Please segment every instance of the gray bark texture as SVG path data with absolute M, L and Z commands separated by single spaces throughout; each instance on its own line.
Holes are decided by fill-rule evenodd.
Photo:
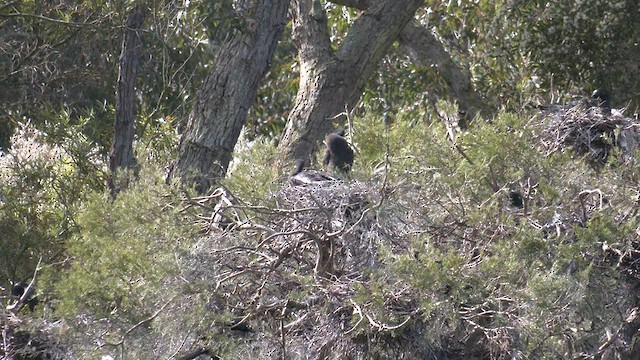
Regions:
M 382 0 L 374 2 L 362 13 L 354 23 L 337 51 L 332 51 L 326 15 L 318 0 L 294 0 L 292 8 L 293 39 L 299 51 L 300 71 L 300 84 L 295 105 L 289 116 L 286 129 L 279 146 L 278 166 L 281 168 L 293 160 L 308 160 L 317 151 L 320 140 L 335 127 L 331 119 L 348 109 L 353 108 L 361 96 L 365 84 L 377 67 L 379 62 L 402 30 L 413 17 L 417 9 L 424 3 L 420 0 Z
M 235 2 L 236 8 L 243 12 L 244 26 L 233 33 L 227 34 L 227 38 L 218 49 L 210 71 L 198 93 L 184 133 L 180 142 L 177 159 L 169 177 L 181 177 L 183 183 L 193 185 L 198 192 L 203 193 L 224 177 L 232 157 L 233 150 L 245 123 L 248 109 L 254 102 L 259 84 L 267 71 L 278 41 L 286 23 L 286 16 L 290 0 L 245 0 Z
M 124 169 L 133 167 L 135 163 L 133 151 L 133 142 L 135 131 L 135 86 L 137 74 L 137 70 L 142 44 L 139 32 L 142 26 L 144 18 L 144 12 L 142 6 L 136 6 L 129 14 L 126 22 L 119 61 L 119 74 L 117 84 L 117 93 L 114 129 L 114 138 L 110 152 L 109 161 L 111 176 L 114 177 L 117 169 Z M 110 185 L 113 191 L 113 180 Z

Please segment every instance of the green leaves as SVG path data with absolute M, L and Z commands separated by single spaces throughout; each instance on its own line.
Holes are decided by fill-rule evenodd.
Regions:
M 79 213 L 77 220 L 79 231 L 68 244 L 67 252 L 72 260 L 71 265 L 57 281 L 56 288 L 62 300 L 60 314 L 70 315 L 90 311 L 98 316 L 110 315 L 116 318 L 135 322 L 148 315 L 153 304 L 168 298 L 167 289 L 163 289 L 162 283 L 176 271 L 174 258 L 179 251 L 181 242 L 191 235 L 190 228 L 176 211 L 167 206 L 160 194 L 164 190 L 161 179 L 152 171 L 145 169 L 141 181 L 130 189 L 122 191 L 113 203 L 107 196 L 96 194 L 89 198 Z

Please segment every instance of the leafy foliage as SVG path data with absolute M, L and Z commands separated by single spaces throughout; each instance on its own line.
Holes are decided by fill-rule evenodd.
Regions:
M 41 130 L 46 130 L 54 115 L 65 110 L 72 125 L 83 124 L 82 133 L 97 143 L 105 155 L 111 144 L 115 87 L 118 75 L 117 66 L 121 42 L 121 28 L 127 16 L 128 2 L 90 2 L 70 3 L 59 1 L 42 4 L 27 1 L 11 3 L 1 9 L 0 18 L 4 19 L 0 37 L 4 40 L 0 52 L 0 81 L 2 85 L 2 116 L 8 120 L 2 127 L 0 146 L 6 149 L 10 146 L 7 140 L 14 128 L 26 118 Z M 138 122 L 138 133 L 141 138 L 158 133 L 157 129 L 168 123 L 174 132 L 179 122 L 171 119 L 181 118 L 190 111 L 190 100 L 206 70 L 205 64 L 211 58 L 206 20 L 212 10 L 200 2 L 186 4 L 170 3 L 163 5 L 159 3 L 147 9 L 147 30 L 141 34 L 144 47 L 138 89 L 141 96 L 138 100 L 138 111 L 143 115 Z
M 429 358 L 434 357 L 458 358 L 567 357 L 604 352 L 626 355 L 631 349 L 619 343 L 606 344 L 606 329 L 620 329 L 620 337 L 630 324 L 625 316 L 636 306 L 632 289 L 639 279 L 631 264 L 637 245 L 635 216 L 624 216 L 637 206 L 627 195 L 638 186 L 618 173 L 625 168 L 611 165 L 595 171 L 570 151 L 549 156 L 538 148 L 532 132 L 538 127 L 526 116 L 503 113 L 490 124 L 478 124 L 473 132 L 458 134 L 460 147 L 452 146 L 441 125 L 402 121 L 387 124 L 374 117 L 359 119 L 363 131 L 354 134 L 359 153 L 355 174 L 366 179 L 370 170 L 387 157 L 386 173 L 366 184 L 355 180 L 346 186 L 308 188 L 283 186 L 274 192 L 251 192 L 216 211 L 239 211 L 246 215 L 233 226 L 219 229 L 206 225 L 209 235 L 203 237 L 181 265 L 188 290 L 165 311 L 191 314 L 178 322 L 174 314 L 155 317 L 156 324 L 148 333 L 177 341 L 176 332 L 158 330 L 191 326 L 200 337 L 199 346 L 211 346 L 219 355 L 233 357 L 328 354 L 355 354 L 359 357 Z M 231 190 L 250 191 L 246 184 L 261 171 L 253 171 L 242 163 L 225 184 Z M 343 227 L 342 202 L 366 198 L 355 224 Z M 262 144 L 247 151 L 259 165 L 271 156 Z M 331 265 L 319 261 L 325 240 L 336 249 Z M 521 191 L 524 201 L 522 208 L 510 204 L 509 191 Z M 203 224 L 212 206 L 202 206 L 196 222 Z M 248 347 L 245 343 L 257 341 L 259 345 Z
M 291 187 L 270 168 L 275 152 L 273 138 L 279 135 L 297 92 L 296 52 L 286 31 L 248 120 L 246 133 L 251 142 L 239 146 L 223 191 L 199 198 L 182 197 L 162 181 L 161 171 L 170 161 L 193 97 L 222 37 L 247 28 L 233 1 L 148 3 L 137 103 L 137 148 L 142 168 L 139 179 L 113 201 L 104 197 L 104 162 L 110 144 L 121 27 L 131 2 L 13 2 L 0 6 L 0 147 L 0 255 L 2 288 L 10 289 L 8 281 L 30 279 L 41 257 L 45 270 L 38 277 L 39 306 L 34 316 L 44 316 L 34 327 L 52 329 L 72 357 L 116 356 L 123 359 L 178 355 L 193 347 L 206 347 L 227 358 L 315 357 L 390 358 L 637 358 L 640 346 L 633 336 L 640 327 L 637 287 L 640 280 L 638 226 L 638 161 L 629 153 L 622 162 L 617 149 L 597 168 L 590 167 L 579 154 L 566 148 L 551 152 L 540 149 L 540 119 L 520 111 L 526 105 L 549 97 L 562 101 L 599 85 L 613 89 L 615 106 L 638 100 L 636 1 L 601 2 L 479 1 L 429 2 L 416 21 L 432 28 L 457 63 L 473 72 L 473 84 L 492 108 L 504 109 L 494 118 L 475 122 L 467 133 L 443 125 L 441 109 L 454 115 L 456 106 L 443 102 L 449 86 L 435 67 L 413 65 L 398 47 L 391 50 L 364 91 L 349 133 L 357 152 L 352 181 L 311 188 Z M 338 45 L 359 11 L 327 4 L 333 43 Z M 18 315 L 2 309 L 3 329 L 18 329 Z M 522 197 L 522 206 L 512 203 L 513 192 Z
M 175 273 L 174 256 L 180 253 L 181 246 L 192 234 L 175 208 L 166 203 L 162 180 L 154 171 L 148 171 L 137 184 L 130 189 L 121 192 L 115 201 L 106 198 L 101 194 L 96 194 L 89 198 L 79 213 L 77 219 L 78 232 L 68 244 L 67 253 L 73 260 L 62 276 L 67 279 L 58 283 L 57 290 L 62 301 L 57 309 L 63 314 L 69 315 L 89 311 L 98 316 L 110 315 L 117 319 L 128 319 L 135 322 L 150 313 L 152 304 L 169 295 L 161 286 L 165 279 Z
M 2 230 L 0 256 L 4 265 L 0 271 L 4 286 L 7 286 L 6 280 L 17 281 L 29 280 L 33 274 L 40 257 L 47 263 L 54 263 L 61 260 L 66 242 L 74 232 L 75 226 L 74 220 L 79 202 L 83 200 L 87 190 L 94 188 L 100 182 L 100 159 L 85 153 L 82 157 L 76 158 L 73 152 L 88 145 L 81 138 L 72 143 L 47 144 L 47 136 L 30 125 L 22 125 L 13 137 L 13 146 L 10 152 L 0 155 L 0 230 Z
M 550 74 L 542 77 L 550 84 L 561 88 L 568 88 L 575 86 L 582 90 L 589 90 L 598 87 L 606 87 L 613 90 L 619 98 L 618 106 L 624 105 L 630 100 L 637 101 L 637 86 L 629 79 L 629 75 L 638 73 L 638 69 L 629 63 L 629 59 L 637 59 L 640 54 L 640 47 L 632 39 L 639 37 L 634 15 L 640 10 L 638 2 L 621 0 L 610 2 L 584 2 L 580 1 L 558 2 L 541 2 L 515 1 L 509 13 L 521 19 L 522 31 L 516 33 L 516 38 L 535 66 L 535 74 Z
M 571 94 L 585 94 L 598 87 L 606 87 L 612 90 L 617 100 L 615 106 L 621 107 L 633 100 L 632 107 L 637 106 L 638 92 L 633 80 L 638 70 L 632 63 L 638 58 L 639 45 L 632 41 L 638 37 L 638 29 L 634 22 L 639 7 L 636 1 L 596 2 L 572 1 L 476 1 L 434 2 L 422 16 L 422 22 L 431 25 L 441 41 L 460 65 L 472 70 L 474 87 L 484 96 L 485 101 L 496 108 L 519 109 L 524 105 L 552 98 L 564 102 L 571 98 Z

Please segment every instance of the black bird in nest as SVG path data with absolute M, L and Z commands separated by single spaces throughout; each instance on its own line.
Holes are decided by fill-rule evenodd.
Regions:
M 593 92 L 591 96 L 592 101 L 593 101 L 595 106 L 602 108 L 604 110 L 609 110 L 609 112 L 611 108 L 610 105 L 610 95 L 608 91 L 606 89 L 602 88 L 598 88 L 593 91 Z
M 511 201 L 511 205 L 517 208 L 523 208 L 524 206 L 523 198 L 519 191 L 513 190 L 511 190 L 509 194 L 510 199 Z
M 11 288 L 11 295 L 16 298 L 17 302 L 12 307 L 18 307 L 18 312 L 25 304 L 31 312 L 33 312 L 35 307 L 39 302 L 38 297 L 33 295 L 35 295 L 35 290 L 32 286 L 22 281 L 13 284 Z M 25 296 L 25 291 L 27 292 Z
M 340 173 L 347 175 L 350 173 L 354 160 L 354 153 L 347 140 L 343 137 L 345 133 L 343 128 L 328 135 L 325 140 L 326 149 L 323 163 L 325 167 L 325 170 L 330 171 L 335 174 Z

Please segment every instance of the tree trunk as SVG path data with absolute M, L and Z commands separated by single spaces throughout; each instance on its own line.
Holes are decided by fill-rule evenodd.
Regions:
M 488 110 L 483 107 L 482 99 L 478 95 L 473 88 L 471 84 L 470 73 L 456 64 L 442 45 L 435 37 L 429 29 L 412 24 L 408 24 L 403 30 L 398 39 L 402 50 L 406 52 L 409 56 L 416 64 L 425 65 L 435 65 L 446 82 L 450 92 L 450 96 L 458 101 L 459 107 L 461 114 L 462 128 L 467 121 L 472 120 L 479 112 Z
M 475 91 L 471 83 L 471 77 L 468 70 L 460 67 L 455 63 L 440 41 L 438 41 L 429 29 L 410 23 L 403 29 L 398 39 L 401 49 L 418 65 L 436 65 L 449 88 L 451 97 L 458 101 L 460 110 L 468 120 L 472 120 L 479 112 L 490 116 L 489 110 L 483 103 L 482 99 Z M 366 10 L 370 5 L 370 0 L 329 0 L 333 3 L 362 10 Z
M 117 84 L 117 93 L 113 143 L 110 151 L 109 164 L 111 175 L 109 186 L 114 196 L 116 191 L 116 170 L 121 169 L 127 169 L 135 166 L 135 160 L 133 152 L 133 142 L 135 131 L 134 111 L 135 107 L 135 85 L 138 65 L 142 44 L 139 32 L 145 18 L 142 6 L 136 6 L 130 12 L 126 22 L 119 61 L 119 74 Z
M 300 84 L 295 105 L 289 116 L 286 129 L 280 144 L 278 166 L 282 167 L 290 160 L 301 159 L 307 161 L 317 150 L 317 144 L 334 127 L 330 119 L 354 106 L 360 98 L 365 84 L 376 68 L 379 62 L 402 30 L 413 17 L 415 12 L 423 2 L 419 0 L 381 0 L 368 7 L 353 24 L 339 49 L 334 53 L 331 48 L 326 14 L 318 0 L 295 0 L 293 10 L 293 39 L 299 51 L 300 67 Z
M 229 34 L 218 50 L 210 71 L 197 95 L 193 109 L 189 117 L 186 130 L 181 139 L 175 164 L 170 177 L 180 176 L 185 184 L 194 185 L 198 192 L 204 192 L 224 177 L 232 157 L 232 153 L 246 119 L 247 111 L 254 101 L 260 81 L 268 69 L 278 41 L 285 25 L 289 0 L 243 0 L 234 8 L 243 10 L 243 24 Z

